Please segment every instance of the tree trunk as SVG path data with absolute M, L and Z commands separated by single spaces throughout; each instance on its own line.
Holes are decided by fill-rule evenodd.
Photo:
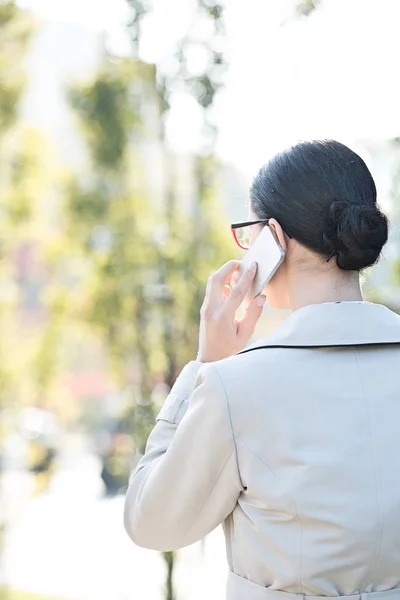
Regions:
M 172 551 L 163 553 L 163 556 L 167 567 L 167 571 L 165 593 L 165 600 L 175 600 L 175 596 L 173 584 L 173 574 L 175 562 L 175 552 Z

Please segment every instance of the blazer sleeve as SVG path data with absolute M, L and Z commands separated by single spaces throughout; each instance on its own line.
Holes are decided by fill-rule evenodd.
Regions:
M 174 550 L 198 541 L 220 524 L 232 512 L 242 489 L 228 405 L 225 391 L 215 366 L 211 363 L 192 361 L 184 367 L 157 418 L 156 425 L 149 437 L 144 455 L 131 478 L 125 499 L 124 512 L 124 526 L 131 539 L 139 546 L 162 551 Z

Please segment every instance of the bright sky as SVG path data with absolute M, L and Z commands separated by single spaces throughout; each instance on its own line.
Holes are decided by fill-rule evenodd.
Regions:
M 246 173 L 253 173 L 268 156 L 282 146 L 299 138 L 333 137 L 350 144 L 359 139 L 371 138 L 382 139 L 400 135 L 400 86 L 397 81 L 398 61 L 398 24 L 400 20 L 400 1 L 394 0 L 322 0 L 323 6 L 308 19 L 282 23 L 291 12 L 295 0 L 227 0 L 228 50 L 231 65 L 227 87 L 218 104 L 218 118 L 220 129 L 218 149 L 222 157 L 233 162 Z M 49 19 L 82 22 L 93 28 L 109 30 L 114 44 L 122 50 L 127 47 L 122 26 L 128 16 L 125 0 L 20 0 L 20 4 L 28 6 Z M 176 36 L 185 31 L 190 23 L 192 0 L 155 0 L 156 10 L 149 20 L 144 48 L 145 56 L 150 59 L 161 58 L 168 52 Z M 170 124 L 171 138 L 176 148 L 183 150 L 192 147 L 197 137 L 198 115 L 186 97 L 179 97 Z M 202 56 L 193 56 L 194 68 Z

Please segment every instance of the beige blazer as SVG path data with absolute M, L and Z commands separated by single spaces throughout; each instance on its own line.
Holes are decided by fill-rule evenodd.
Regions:
M 125 527 L 132 540 L 140 546 L 161 550 L 177 549 L 200 540 L 223 522 L 230 571 L 227 595 L 228 600 L 290 599 L 292 594 L 319 596 L 353 595 L 397 588 L 390 594 L 400 599 L 400 317 L 381 305 L 362 302 L 312 304 L 295 312 L 271 335 L 247 346 L 244 351 L 227 359 L 205 365 L 194 360 L 184 367 L 158 416 L 145 453 L 131 478 L 125 502 Z M 371 594 L 381 599 L 386 594 Z

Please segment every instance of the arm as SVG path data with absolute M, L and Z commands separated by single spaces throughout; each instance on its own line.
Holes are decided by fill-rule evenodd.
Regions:
M 234 509 L 242 487 L 238 470 L 237 459 L 226 394 L 215 366 L 193 361 L 183 369 L 157 418 L 157 423 L 148 440 L 146 451 L 130 481 L 125 501 L 124 522 L 127 533 L 138 546 L 165 551 L 180 548 L 200 540 L 222 522 Z

